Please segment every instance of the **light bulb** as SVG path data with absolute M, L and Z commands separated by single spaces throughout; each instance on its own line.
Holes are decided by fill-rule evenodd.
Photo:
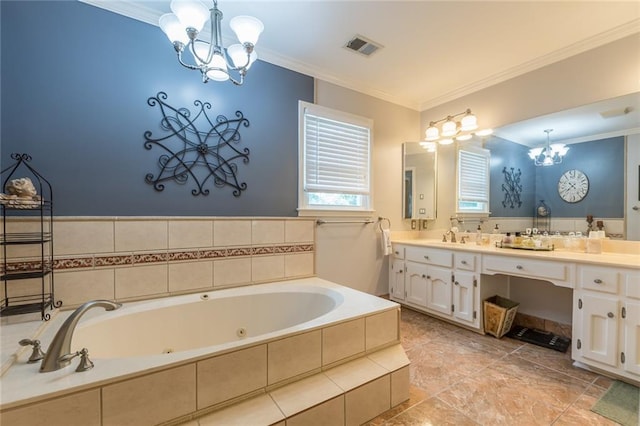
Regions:
M 443 138 L 438 141 L 439 144 L 444 145 L 449 145 L 453 143 L 454 141 L 453 139 L 449 138 Z
M 242 68 L 249 69 L 254 62 L 257 58 L 257 54 L 254 49 L 248 56 L 244 46 L 240 44 L 232 44 L 227 50 L 228 55 L 231 59 L 233 65 L 237 68 Z
M 230 24 L 231 29 L 233 30 L 241 44 L 249 43 L 256 46 L 259 37 L 264 28 L 264 26 L 261 21 L 256 18 L 249 16 L 238 16 L 231 19 Z
M 439 132 L 438 128 L 434 126 L 431 126 L 427 128 L 426 133 L 426 140 L 429 141 L 434 141 L 438 139 L 439 137 Z
M 172 11 L 177 17 L 185 28 L 193 28 L 199 33 L 209 18 L 209 11 L 205 6 L 205 5 L 198 0 L 173 0 L 170 7 Z
M 225 71 L 227 70 L 227 66 L 226 62 L 220 53 L 215 53 L 212 58 L 208 65 L 208 68 L 219 68 L 217 69 L 211 69 L 207 70 L 206 74 L 209 79 L 216 81 L 225 81 L 229 79 L 229 74 Z
M 442 136 L 447 137 L 454 136 L 457 132 L 458 131 L 457 127 L 457 123 L 450 118 L 448 118 L 446 122 L 442 124 L 442 133 L 441 131 Z
M 168 38 L 172 43 L 176 42 L 180 42 L 184 44 L 187 44 L 189 40 L 185 27 L 183 26 L 175 14 L 171 13 L 163 14 L 159 19 L 159 25 L 162 30 Z
M 478 128 L 476 116 L 469 112 L 462 119 L 460 125 L 461 123 L 461 130 L 464 131 L 469 131 L 474 130 Z
M 457 136 L 454 138 L 458 141 L 464 141 L 469 140 L 472 138 L 472 134 L 462 134 Z

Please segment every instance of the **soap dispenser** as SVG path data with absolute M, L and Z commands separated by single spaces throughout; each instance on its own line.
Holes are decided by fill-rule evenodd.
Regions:
M 476 232 L 476 240 L 475 238 L 476 245 L 481 245 L 482 243 L 482 232 L 480 224 L 478 224 Z

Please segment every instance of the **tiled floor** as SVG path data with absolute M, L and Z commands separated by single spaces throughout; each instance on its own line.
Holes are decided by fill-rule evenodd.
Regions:
M 483 336 L 402 307 L 401 337 L 404 348 L 411 361 L 411 383 L 410 400 L 371 421 L 370 426 L 387 425 L 457 425 L 527 425 L 614 425 L 618 424 L 589 411 L 591 407 L 612 383 L 610 379 L 572 366 L 570 355 L 528 344 L 507 338 L 497 339 L 491 336 Z

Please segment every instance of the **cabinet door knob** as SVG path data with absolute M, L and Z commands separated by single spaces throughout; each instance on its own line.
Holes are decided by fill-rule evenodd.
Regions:
M 393 252 L 396 254 L 394 255 L 399 255 L 399 252 L 397 251 Z
M 402 269 L 397 272 L 402 273 L 403 273 L 403 270 Z
M 457 281 L 454 282 L 455 285 L 459 285 L 459 282 Z
M 422 278 L 426 278 L 426 275 L 424 274 L 422 274 Z
M 594 283 L 598 284 L 602 284 L 604 282 L 600 279 L 594 279 Z
M 462 260 L 461 263 L 461 264 L 466 265 L 467 265 L 467 261 L 466 260 Z
M 423 255 L 424 259 L 429 260 L 429 256 L 425 255 L 424 256 Z
M 522 265 L 518 265 L 517 264 L 516 269 L 521 270 L 523 269 L 523 266 Z
M 606 315 L 610 318 L 613 318 L 614 316 L 615 315 L 611 312 L 610 312 Z
M 426 276 L 427 279 L 431 279 L 431 276 L 429 275 Z

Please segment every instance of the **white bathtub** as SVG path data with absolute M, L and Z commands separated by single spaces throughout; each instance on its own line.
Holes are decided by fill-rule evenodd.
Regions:
M 26 364 L 29 350 L 22 350 L 14 363 L 3 375 L 0 397 L 0 409 L 6 409 L 56 396 L 60 396 L 83 390 L 102 389 L 102 394 L 112 384 L 181 366 L 197 363 L 250 348 L 261 346 L 277 349 L 277 344 L 288 337 L 322 335 L 322 346 L 326 339 L 320 331 L 336 329 L 336 325 L 348 323 L 354 325 L 363 324 L 371 318 L 373 326 L 366 333 L 365 352 L 377 346 L 382 347 L 398 340 L 397 321 L 382 328 L 383 336 L 376 334 L 388 318 L 397 318 L 399 304 L 317 278 L 302 279 L 172 297 L 149 301 L 126 303 L 118 310 L 106 311 L 98 307 L 88 311 L 77 326 L 72 342 L 72 351 L 86 347 L 96 367 L 80 374 L 74 371 L 78 361 L 76 357 L 68 367 L 49 373 L 38 373 L 39 364 Z M 45 351 L 59 327 L 71 312 L 61 312 L 53 318 L 39 336 L 23 336 L 40 339 Z M 323 358 L 320 368 L 337 362 L 333 358 L 326 363 Z M 18 343 L 2 341 L 3 345 L 9 345 Z M 336 346 L 344 351 L 342 343 Z M 354 356 L 346 354 L 345 359 Z
M 299 286 L 288 285 L 283 288 L 274 288 L 274 284 L 252 287 L 250 292 L 231 290 L 175 297 L 168 300 L 129 305 L 85 322 L 76 329 L 72 342 L 72 348 L 90 348 L 91 357 L 96 359 L 107 358 L 124 358 L 166 354 L 235 343 L 243 343 L 298 327 L 322 316 L 337 308 L 344 302 L 344 295 L 334 289 L 315 285 Z

